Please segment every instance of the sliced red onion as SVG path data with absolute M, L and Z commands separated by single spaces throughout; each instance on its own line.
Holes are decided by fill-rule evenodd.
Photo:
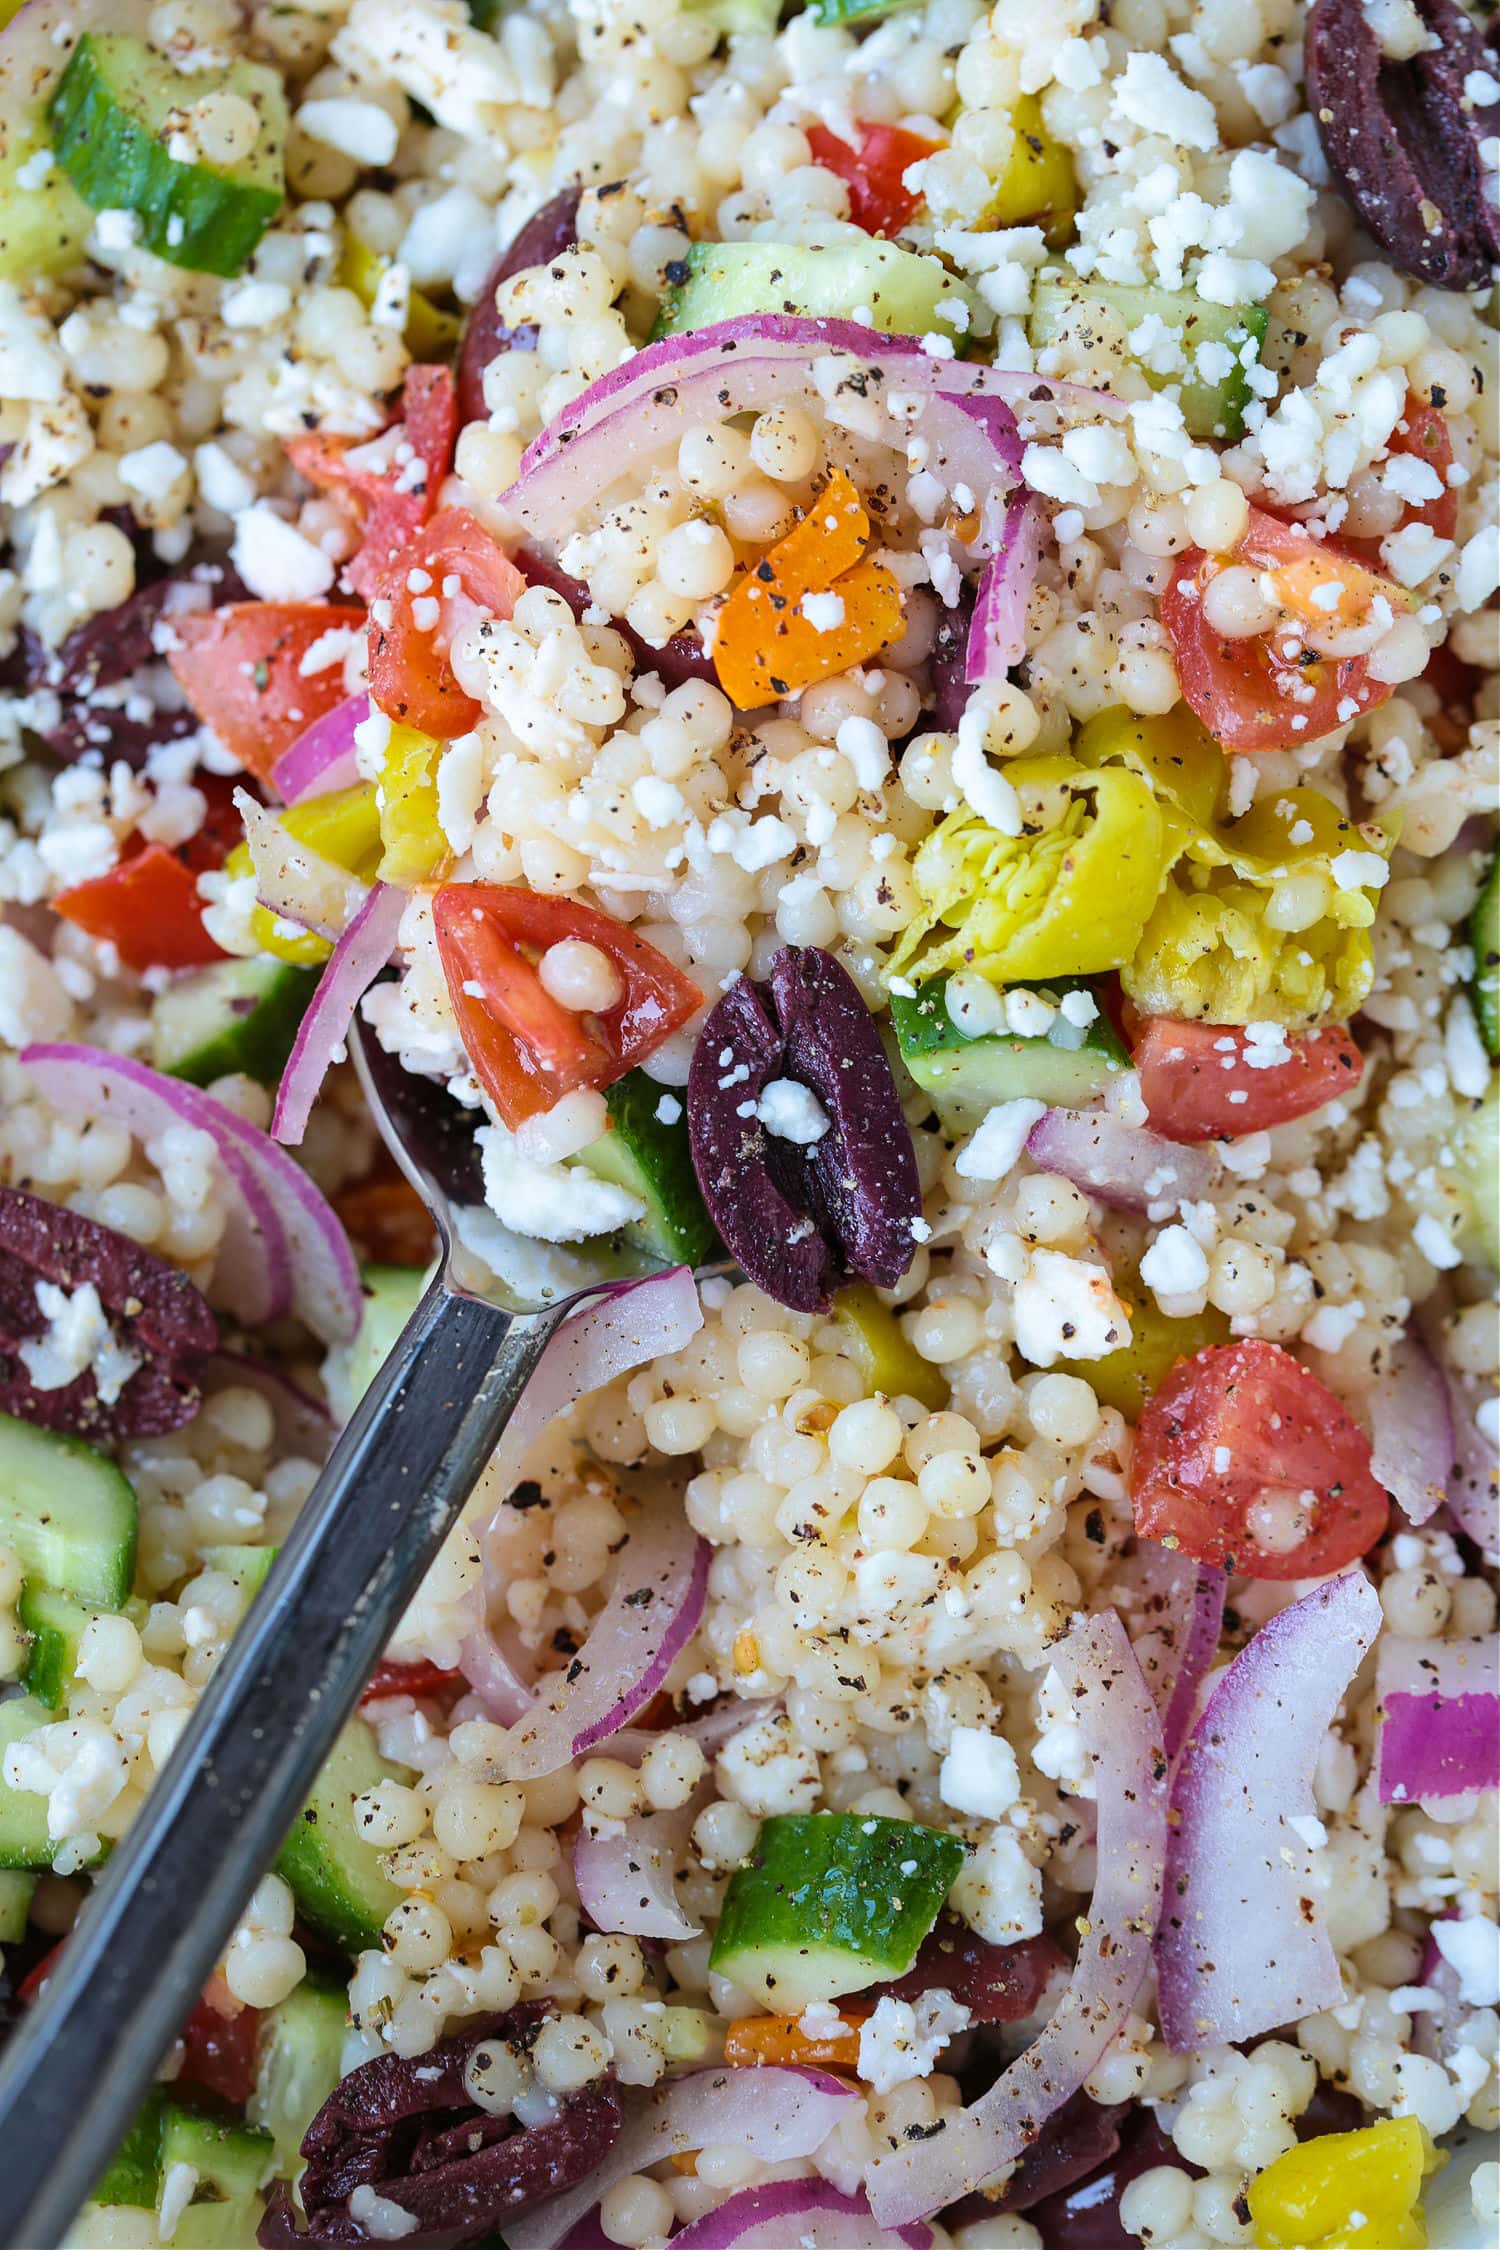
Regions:
M 1085 1932 L 1071 1980 L 1045 2028 L 978 2101 L 931 2138 L 881 2153 L 868 2170 L 865 2186 L 876 2218 L 890 2229 L 928 2215 L 1005 2174 L 1100 2061 L 1130 2009 L 1150 1968 L 1151 1942 L 1160 1909 L 1167 1834 L 1166 1768 L 1157 1713 L 1120 1619 L 1110 1610 L 1079 1623 L 1048 1655 L 1074 1701 L 1080 1728 L 1093 1760 L 1097 1786 L 1097 1880 L 1092 1902 L 1079 1926 Z
M 610 1591 L 581 1649 L 563 1668 L 543 1678 L 537 1700 L 513 1733 L 505 1754 L 509 1779 L 535 1779 L 556 1771 L 614 1734 L 651 1700 L 700 1622 L 705 1604 L 710 1549 L 686 1524 L 674 1499 L 636 1522 L 618 1556 Z
M 319 1463 L 324 1459 L 334 1435 L 334 1418 L 327 1406 L 288 1378 L 278 1368 L 239 1353 L 220 1350 L 206 1362 L 201 1375 L 206 1396 L 231 1387 L 249 1388 L 260 1394 L 271 1408 L 275 1423 L 275 1440 L 278 1452 L 298 1454 Z
M 209 1133 L 237 1191 L 216 1265 L 215 1281 L 225 1303 L 250 1326 L 293 1312 L 327 1344 L 347 1341 L 357 1332 L 363 1305 L 358 1269 L 341 1222 L 308 1176 L 278 1144 L 206 1093 L 128 1058 L 84 1045 L 50 1044 L 29 1047 L 21 1057 L 50 1101 L 69 1114 L 86 1119 L 115 1115 L 140 1138 L 154 1137 L 172 1123 L 188 1122 Z M 249 1303 L 270 1307 L 256 1313 L 241 1309 Z
M 627 2117 L 624 2129 L 590 2179 L 505 2221 L 507 2250 L 553 2250 L 617 2182 L 668 2159 L 719 2143 L 731 2143 L 762 2162 L 779 2163 L 811 2157 L 859 2097 L 846 2082 L 819 2070 L 764 2065 L 742 2070 L 730 2068 L 701 2071 L 660 2086 Z
M 142 1144 L 155 1139 L 172 1127 L 186 1124 L 209 1134 L 231 1187 L 211 1293 L 213 1300 L 250 1328 L 284 1317 L 292 1310 L 293 1282 L 290 1247 L 273 1199 L 227 1124 L 228 1112 L 211 1097 L 181 1080 L 164 1076 L 141 1063 L 87 1045 L 41 1044 L 25 1048 L 21 1057 L 47 1099 L 66 1114 L 86 1121 L 106 1115 L 118 1120 Z
M 1162 1719 L 1165 1749 L 1169 1760 L 1175 1760 L 1192 1728 L 1200 1685 L 1215 1660 L 1222 1631 L 1228 1581 L 1224 1571 L 1197 1565 L 1180 1555 L 1165 1557 L 1181 1574 L 1180 1588 L 1173 1597 L 1171 1617 L 1149 1635 L 1147 1645 L 1135 1644 Z
M 345 929 L 368 893 L 368 884 L 292 837 L 273 813 L 242 789 L 235 790 L 234 803 L 241 814 L 255 872 L 259 903 L 299 927 L 334 940 Z
M 1166 2042 L 1176 2053 L 1242 2041 L 1340 2003 L 1342 1982 L 1311 1883 L 1312 1776 L 1319 1752 L 1350 1682 L 1381 1626 L 1381 1604 L 1370 1582 L 1357 1569 L 1322 1585 L 1265 1623 L 1231 1665 L 1203 1711 L 1179 1766 L 1172 1799 L 1176 1819 L 1168 1854 L 1167 1903 L 1156 1945 L 1159 2014 Z
M 930 2250 L 932 2230 L 920 2221 L 891 2230 L 880 2226 L 863 2197 L 844 2194 L 825 2178 L 777 2181 L 741 2190 L 672 2237 L 673 2250 L 810 2250 L 889 2250 L 896 2242 L 912 2250 Z
M 314 721 L 272 768 L 271 783 L 284 805 L 357 785 L 361 779 L 353 733 L 369 714 L 370 702 L 367 694 L 354 695 Z
M 1444 1502 L 1454 1459 L 1454 1430 L 1445 1378 L 1418 1334 L 1409 1329 L 1395 1348 L 1387 1373 L 1373 1383 L 1369 1399 L 1373 1472 L 1414 1526 L 1424 1524 Z
M 1500 1637 L 1493 1635 L 1453 1641 L 1410 1641 L 1388 1634 L 1382 1639 L 1377 1666 L 1378 1711 L 1377 1758 L 1378 1794 L 1381 1803 L 1440 1800 L 1500 1786 Z
M 285 1145 L 299 1145 L 325 1076 L 343 1048 L 357 1003 L 391 956 L 408 894 L 396 887 L 376 882 L 340 936 L 303 1017 L 278 1089 L 272 1125 L 272 1137 Z
M 1025 620 L 1041 557 L 1041 513 L 1032 495 L 1024 490 L 1014 493 L 1007 502 L 998 541 L 981 574 L 966 648 L 965 679 L 971 684 L 1001 680 L 1025 657 Z
M 1476 1424 L 1477 1403 L 1468 1385 L 1449 1368 L 1445 1370 L 1453 1429 L 1453 1459 L 1447 1482 L 1447 1505 L 1455 1521 L 1492 1565 L 1500 1561 L 1500 1465 L 1495 1448 Z
M 1206 1146 L 1176 1144 L 1145 1128 L 1130 1125 L 1103 1110 L 1048 1109 L 1031 1129 L 1025 1146 L 1039 1167 L 1062 1176 L 1113 1207 L 1140 1212 L 1160 1207 L 1168 1211 L 1182 1201 L 1196 1201 L 1210 1194 L 1220 1174 L 1218 1154 Z
M 628 1819 L 618 1833 L 593 1836 L 581 1829 L 574 1846 L 573 1865 L 581 1905 L 598 1930 L 681 1942 L 699 1934 L 701 1927 L 686 1915 L 676 1897 L 673 1874 L 694 1816 L 690 1806 L 678 1812 L 659 1812 Z
M 502 1725 L 513 1725 L 528 1713 L 537 1695 L 535 1683 L 502 1644 L 497 1630 L 487 1620 L 466 1636 L 460 1644 L 458 1668 L 471 1685 L 486 1715 Z

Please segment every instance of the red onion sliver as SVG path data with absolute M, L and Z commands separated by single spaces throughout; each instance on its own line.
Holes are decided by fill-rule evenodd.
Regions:
M 1171 1800 L 1177 1817 L 1168 1851 L 1167 1904 L 1156 1946 L 1159 2015 L 1167 2045 L 1176 2053 L 1245 2040 L 1339 2003 L 1343 1993 L 1337 1962 L 1312 1898 L 1310 1848 L 1301 1831 L 1315 1817 L 1312 1771 L 1343 1696 L 1381 1626 L 1381 1605 L 1370 1582 L 1357 1569 L 1320 1586 L 1267 1622 L 1229 1668 L 1202 1713 L 1179 1766 Z
M 627 2118 L 623 2131 L 590 2179 L 505 2221 L 507 2250 L 553 2250 L 617 2182 L 669 2158 L 718 2143 L 732 2143 L 760 2161 L 780 2163 L 812 2156 L 858 2098 L 855 2089 L 828 2073 L 811 2069 L 766 2065 L 742 2070 L 729 2068 L 701 2071 L 660 2086 Z
M 39 1044 L 26 1048 L 21 1057 L 47 1099 L 66 1114 L 87 1120 L 109 1115 L 145 1144 L 180 1124 L 209 1133 L 232 1188 L 214 1272 L 212 1298 L 249 1328 L 284 1317 L 293 1309 L 293 1278 L 290 1246 L 273 1200 L 228 1124 L 229 1112 L 210 1096 L 181 1080 L 165 1076 L 134 1060 L 83 1045 Z
M 1454 1458 L 1454 1428 L 1445 1378 L 1418 1334 L 1409 1329 L 1394 1349 L 1388 1372 L 1373 1383 L 1369 1400 L 1373 1472 L 1414 1526 L 1424 1524 L 1444 1502 Z
M 376 882 L 338 939 L 302 1020 L 278 1089 L 272 1126 L 272 1137 L 287 1146 L 301 1142 L 315 1101 L 327 1072 L 344 1044 L 358 1001 L 391 956 L 407 897 L 399 888 Z
M 593 1836 L 581 1829 L 574 1846 L 573 1865 L 581 1906 L 598 1930 L 681 1942 L 698 1935 L 702 1926 L 690 1920 L 677 1901 L 672 1875 L 695 1813 L 686 1806 L 679 1812 L 661 1812 L 628 1819 L 618 1833 Z
M 1218 1154 L 1206 1146 L 1176 1144 L 1142 1127 L 1132 1126 L 1103 1110 L 1050 1109 L 1033 1125 L 1027 1139 L 1027 1152 L 1042 1169 L 1061 1175 L 1113 1207 L 1142 1212 L 1161 1206 L 1165 1214 L 1183 1200 L 1195 1201 L 1210 1193 L 1220 1173 Z
M 638 1518 L 619 1554 L 609 1594 L 578 1654 L 561 1669 L 543 1678 L 538 1698 L 505 1749 L 508 1779 L 536 1779 L 556 1771 L 610 1737 L 651 1700 L 700 1622 L 706 1595 L 710 1549 L 683 1521 L 679 1503 L 673 1498 L 650 1515 Z
M 362 693 L 346 700 L 315 720 L 272 767 L 270 783 L 285 805 L 356 785 L 360 780 L 353 731 L 370 714 L 369 696 Z
M 1410 1641 L 1388 1634 L 1382 1639 L 1377 1666 L 1378 1710 L 1377 1767 L 1380 1803 L 1439 1800 L 1500 1787 L 1500 1637 L 1493 1635 L 1454 1641 Z
M 1075 1703 L 1079 1724 L 1094 1763 L 1099 1799 L 1096 1891 L 1080 1926 L 1086 1931 L 1070 1982 L 1047 2025 L 982 2098 L 930 2139 L 880 2154 L 867 2172 L 866 2187 L 873 2212 L 890 2229 L 930 2214 L 1004 2174 L 1099 2062 L 1126 2017 L 1148 1972 L 1161 1898 L 1167 1834 L 1166 1766 L 1156 1711 L 1118 1615 L 1108 1610 L 1075 1626 L 1048 1654 Z
M 299 1454 L 318 1463 L 324 1459 L 334 1435 L 334 1418 L 328 1407 L 289 1379 L 278 1368 L 239 1353 L 220 1350 L 206 1362 L 202 1372 L 203 1389 L 208 1397 L 233 1386 L 255 1390 L 266 1400 L 274 1416 L 277 1450 Z
M 896 2242 L 911 2250 L 929 2250 L 932 2230 L 920 2221 L 891 2230 L 880 2226 L 863 2197 L 845 2195 L 825 2178 L 777 2181 L 741 2190 L 673 2236 L 673 2250 L 789 2250 L 887 2250 Z
M 293 1159 L 268 1136 L 204 1092 L 128 1058 L 84 1045 L 46 1044 L 29 1047 L 21 1057 L 51 1101 L 70 1114 L 86 1117 L 115 1115 L 140 1137 L 154 1136 L 172 1122 L 187 1122 L 208 1132 L 239 1193 L 216 1264 L 215 1280 L 225 1302 L 251 1326 L 291 1310 L 327 1344 L 345 1342 L 356 1333 L 364 1305 L 358 1271 L 345 1231 L 324 1197 Z M 271 1295 L 275 1311 L 247 1312 L 223 1292 L 229 1289 L 246 1302 Z
M 465 1637 L 460 1646 L 458 1668 L 474 1690 L 487 1716 L 503 1726 L 513 1725 L 528 1713 L 536 1697 L 535 1681 L 526 1677 L 502 1644 L 495 1629 L 486 1621 Z
M 981 573 L 966 649 L 965 676 L 970 684 L 1002 680 L 1026 655 L 1024 627 L 1040 559 L 1041 514 L 1031 493 L 1022 490 L 1009 497 L 995 550 Z

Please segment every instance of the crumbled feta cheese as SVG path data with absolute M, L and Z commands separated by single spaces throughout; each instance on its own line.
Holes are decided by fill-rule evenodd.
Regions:
M 1017 1801 L 1020 1794 L 1019 1771 L 1014 1751 L 1005 1737 L 974 1726 L 960 1725 L 953 1729 L 951 1743 L 940 1768 L 939 1793 L 943 1802 L 953 1810 L 982 1819 L 999 1820 Z
M 1462 1257 L 1448 1231 L 1436 1217 L 1429 1213 L 1423 1213 L 1413 1226 L 1412 1237 L 1415 1246 L 1436 1270 L 1449 1270 L 1462 1263 Z
M 970 2026 L 971 2010 L 947 1991 L 937 1987 L 908 2002 L 884 1995 L 861 2028 L 858 2055 L 858 2076 L 877 2094 L 888 2093 L 901 2084 L 929 2075 L 938 2056 L 956 2034 Z
M 770 1080 L 763 1090 L 755 1113 L 770 1134 L 800 1146 L 810 1146 L 822 1139 L 830 1129 L 830 1120 L 810 1088 L 788 1077 Z
M 1118 115 L 1147 134 L 1158 135 L 1185 148 L 1207 151 L 1216 147 L 1220 135 L 1213 105 L 1207 97 L 1187 87 L 1161 55 L 1135 49 L 1128 55 L 1124 72 L 1114 81 L 1113 108 Z
M 1139 1271 L 1143 1282 L 1152 1289 L 1158 1300 L 1179 1298 L 1205 1290 L 1209 1277 L 1209 1266 L 1203 1250 L 1185 1225 L 1173 1224 L 1164 1228 L 1151 1244 L 1142 1258 Z
M 960 1177 L 988 1182 L 1001 1180 L 1012 1170 L 1024 1147 L 1029 1132 L 1045 1112 L 1046 1104 L 1032 1098 L 1019 1098 L 991 1108 L 977 1129 L 954 1157 L 954 1169 Z
M 1027 1858 L 1016 1836 L 1004 1829 L 995 1829 L 970 1856 L 956 1880 L 951 1895 L 955 1908 L 979 1935 L 996 1944 L 1009 1944 L 1040 1933 L 1043 1926 L 1041 1872 Z
M 264 600 L 315 601 L 331 588 L 336 570 L 331 559 L 282 518 L 267 502 L 257 502 L 237 517 L 232 553 L 234 565 L 250 591 Z
M 556 1162 L 529 1162 L 518 1149 L 515 1136 L 500 1125 L 481 1127 L 475 1136 L 481 1152 L 486 1204 L 503 1225 L 519 1236 L 550 1242 L 578 1241 L 610 1233 L 644 1216 L 645 1205 L 625 1189 L 595 1176 L 585 1168 Z
M 1430 1934 L 1444 1958 L 1459 1976 L 1461 1997 L 1469 2007 L 1492 2008 L 1500 2004 L 1500 1928 L 1493 1917 L 1480 1913 L 1457 1919 L 1443 1919 L 1433 1922 Z
M 335 97 L 304 101 L 296 113 L 296 124 L 307 136 L 337 150 L 359 164 L 377 168 L 388 166 L 395 155 L 399 138 L 398 126 L 390 113 L 375 102 L 352 97 Z
M 348 2203 L 349 2216 L 375 2241 L 395 2241 L 417 2231 L 422 2223 L 419 2217 L 365 2183 L 353 2188 Z
M 143 1362 L 143 1354 L 117 1340 L 94 1284 L 85 1282 L 71 1293 L 44 1279 L 35 1284 L 36 1302 L 49 1327 L 42 1336 L 23 1341 L 16 1352 L 37 1390 L 60 1389 L 92 1370 L 101 1404 L 112 1405 Z
M 1037 1249 L 1030 1254 L 1024 1274 L 1015 1286 L 1014 1309 L 1015 1341 L 1020 1352 L 1034 1367 L 1049 1368 L 1058 1359 L 1096 1359 L 1129 1344 L 1131 1332 L 1128 1312 L 1114 1291 L 1108 1274 L 1102 1267 L 1055 1250 Z

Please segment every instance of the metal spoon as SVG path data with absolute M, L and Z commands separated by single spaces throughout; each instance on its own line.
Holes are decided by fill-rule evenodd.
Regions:
M 350 1048 L 379 1130 L 434 1217 L 443 1245 L 442 1265 L 337 1443 L 264 1585 L 208 1683 L 173 1755 L 91 1893 L 44 1989 L 0 2064 L 0 2242 L 20 2250 L 56 2246 L 118 2146 L 164 2055 L 218 1959 L 257 1879 L 275 1857 L 360 1691 L 497 1443 L 551 1335 L 581 1295 L 650 1264 L 611 1247 L 597 1258 L 565 1253 L 543 1263 L 485 1214 L 472 1119 L 435 1086 L 408 1076 L 355 1026 Z

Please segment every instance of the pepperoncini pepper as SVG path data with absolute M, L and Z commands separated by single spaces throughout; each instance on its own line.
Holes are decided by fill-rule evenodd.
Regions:
M 1162 1312 L 1148 1290 L 1127 1283 L 1120 1286 L 1119 1294 L 1129 1313 L 1130 1343 L 1092 1362 L 1069 1362 L 1069 1370 L 1088 1381 L 1103 1404 L 1115 1408 L 1133 1423 L 1176 1362 L 1206 1347 L 1229 1341 L 1230 1331 L 1228 1318 L 1211 1306 L 1196 1316 L 1174 1318 Z
M 393 723 L 382 758 L 376 790 L 380 836 L 384 847 L 377 871 L 380 880 L 408 887 L 433 878 L 451 854 L 439 821 L 436 765 L 443 748 L 430 737 L 402 724 Z
M 420 362 L 438 362 L 451 357 L 462 333 L 463 324 L 458 316 L 439 307 L 424 291 L 412 284 L 408 293 L 404 341 L 413 358 Z M 368 311 L 374 304 L 382 280 L 393 262 L 352 233 L 346 237 L 339 268 L 339 281 L 357 296 Z
M 1257 2250 L 1427 2250 L 1428 2236 L 1419 2200 L 1424 2180 L 1447 2162 L 1416 2118 L 1398 2118 L 1350 2133 L 1321 2136 L 1292 2148 L 1260 2174 L 1247 2191 Z
M 375 786 L 367 783 L 303 800 L 275 816 L 289 835 L 313 852 L 366 881 L 374 879 L 381 860 L 382 842 Z M 298 966 L 315 966 L 327 959 L 333 947 L 315 932 L 294 930 L 268 907 L 256 905 L 250 919 L 258 950 Z M 239 844 L 229 855 L 224 870 L 233 879 L 254 876 L 254 866 L 248 842 Z
M 1048 246 L 1059 249 L 1072 238 L 1078 198 L 1077 182 L 1071 154 L 1048 133 L 1036 94 L 1022 94 L 1009 114 L 1014 133 L 1011 150 L 982 222 L 986 226 L 1006 228 L 1030 224 L 1041 225 Z

